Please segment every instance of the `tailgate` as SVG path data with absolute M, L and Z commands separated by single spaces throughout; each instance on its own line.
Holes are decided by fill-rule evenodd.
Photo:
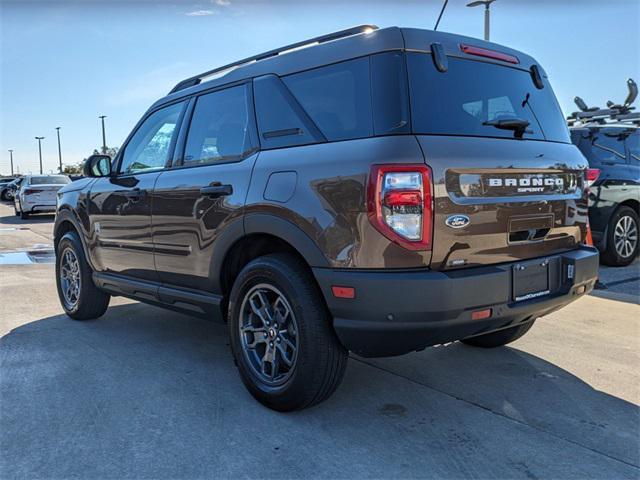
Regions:
M 583 171 L 587 162 L 574 145 L 551 142 L 473 137 L 433 136 L 417 136 L 424 153 L 426 163 L 432 168 L 434 181 L 434 216 L 432 269 L 448 269 L 493 264 L 543 256 L 575 248 L 586 236 L 587 206 L 583 183 Z

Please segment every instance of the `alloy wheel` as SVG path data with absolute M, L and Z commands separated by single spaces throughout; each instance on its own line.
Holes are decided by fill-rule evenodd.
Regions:
M 253 372 L 261 381 L 270 386 L 277 386 L 286 382 L 293 374 L 298 354 L 299 342 L 297 322 L 293 311 L 285 296 L 273 285 L 265 284 L 260 284 L 253 287 L 245 294 L 240 311 L 239 331 L 241 348 L 244 356 Z
M 638 227 L 632 216 L 625 215 L 620 218 L 616 224 L 614 230 L 614 245 L 619 256 L 626 259 L 630 257 L 633 253 L 635 251 L 638 240 Z
M 60 266 L 60 283 L 64 299 L 65 305 L 68 310 L 72 310 L 77 306 L 80 294 L 81 284 L 81 280 L 80 265 L 76 254 L 71 248 L 67 248 L 63 251 Z

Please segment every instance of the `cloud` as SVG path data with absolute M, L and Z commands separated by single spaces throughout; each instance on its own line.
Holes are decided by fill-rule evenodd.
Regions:
M 214 0 L 214 3 L 219 6 L 224 6 L 222 7 L 228 6 L 232 3 L 231 2 L 230 0 Z
M 185 14 L 187 16 L 204 16 L 215 15 L 217 12 L 213 10 L 195 10 L 197 11 L 192 11 Z M 223 1 L 225 0 L 220 0 Z

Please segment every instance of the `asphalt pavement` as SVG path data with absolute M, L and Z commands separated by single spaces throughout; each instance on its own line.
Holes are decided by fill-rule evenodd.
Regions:
M 394 358 L 373 360 L 351 357 L 342 387 L 327 402 L 306 411 L 284 414 L 273 412 L 256 403 L 243 387 L 232 360 L 224 326 L 119 298 L 102 318 L 80 323 L 63 315 L 57 299 L 52 263 L 11 264 L 11 254 L 46 251 L 52 240 L 52 217 L 35 217 L 25 222 L 17 219 L 6 205 L 0 205 L 0 442 L 0 478 L 282 478 L 640 478 L 640 370 L 638 284 L 638 265 L 615 270 L 604 269 L 600 278 L 611 285 L 599 296 L 588 296 L 538 321 L 529 333 L 508 347 L 486 350 L 454 344 Z

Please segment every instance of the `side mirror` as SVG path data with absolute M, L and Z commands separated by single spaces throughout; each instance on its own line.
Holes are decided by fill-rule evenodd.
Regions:
M 111 175 L 111 157 L 107 155 L 95 154 L 97 155 L 91 155 L 85 162 L 83 166 L 83 175 L 87 177 L 103 177 Z

